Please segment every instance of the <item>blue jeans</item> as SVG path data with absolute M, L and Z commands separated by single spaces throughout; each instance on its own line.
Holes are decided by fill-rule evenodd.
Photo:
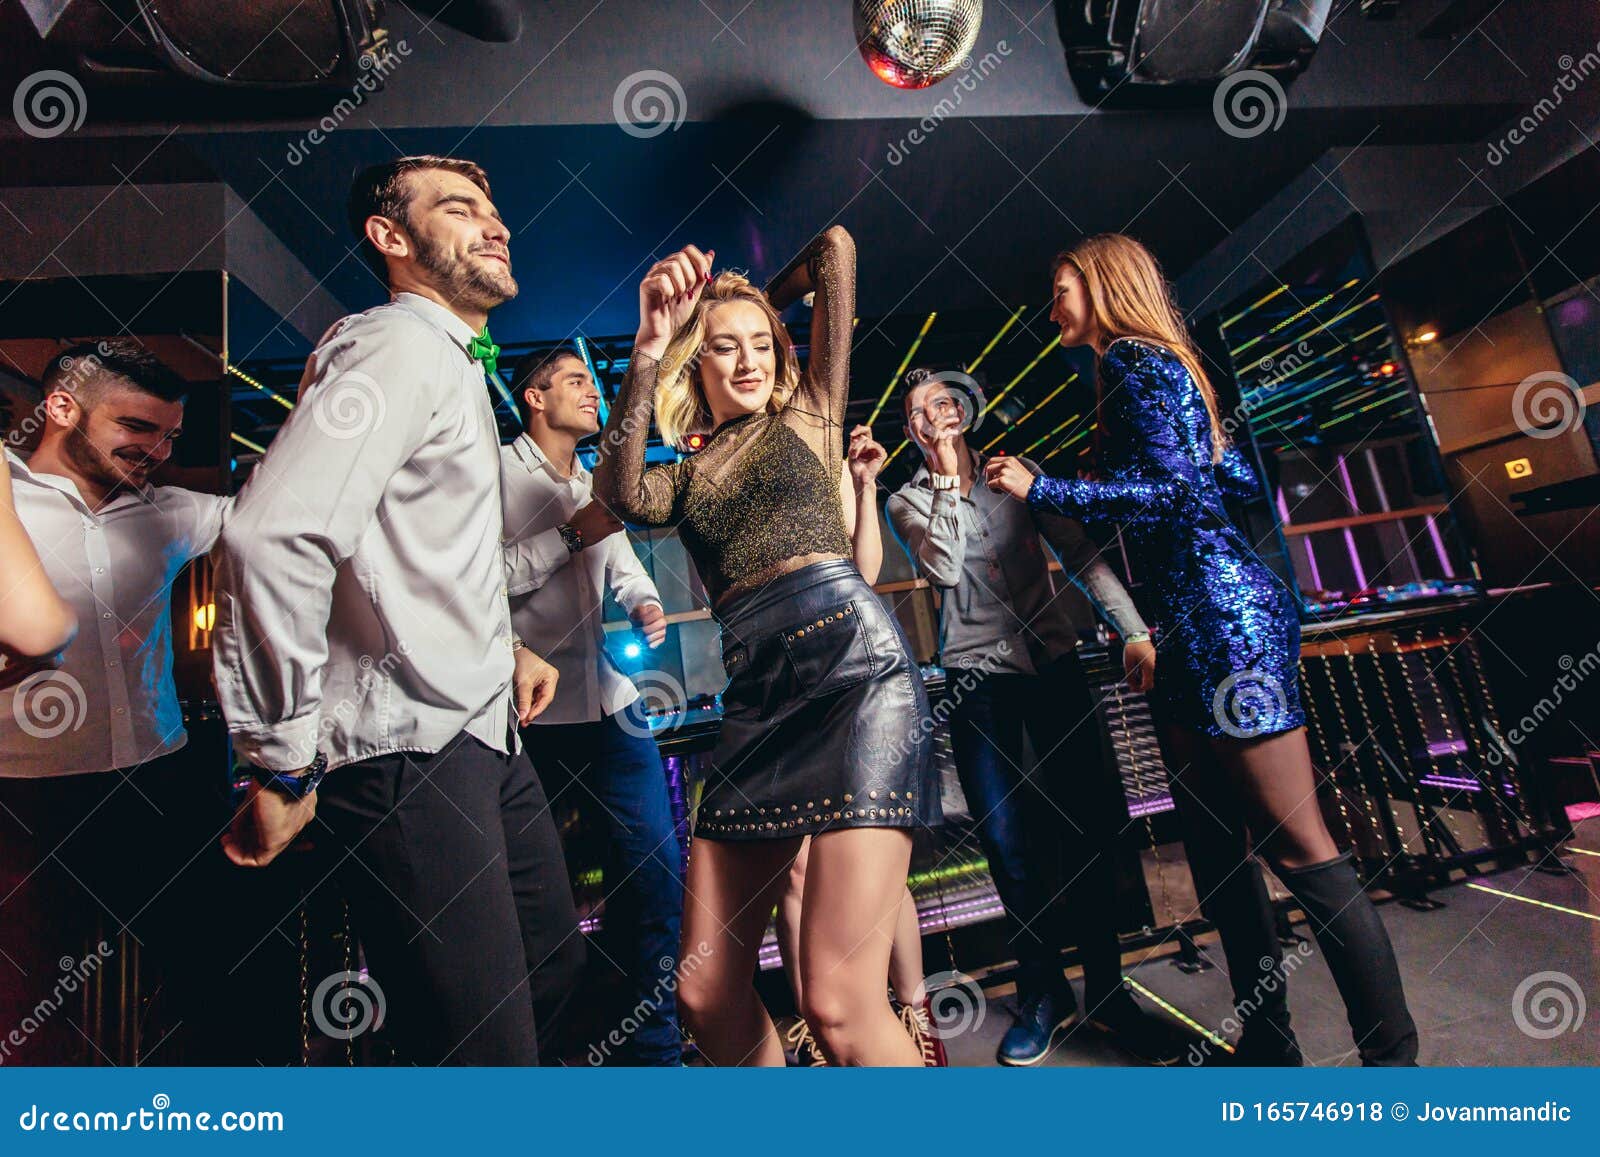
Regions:
M 603 951 L 590 954 L 595 962 L 609 960 L 625 973 L 628 1006 L 618 1010 L 617 1031 L 627 1039 L 620 1045 L 599 1042 L 600 1057 L 647 1065 L 679 1065 L 683 1040 L 678 1029 L 675 974 L 683 905 L 682 862 L 669 802 L 665 770 L 637 701 L 622 712 L 586 723 L 534 725 L 522 729 L 522 738 L 552 802 L 570 802 L 605 826 Z
M 1054 660 L 1035 675 L 991 674 L 961 694 L 950 718 L 952 746 L 958 775 L 1003 908 L 1008 939 L 1018 957 L 1018 1001 L 1067 990 L 1060 958 L 1062 947 L 1078 946 L 1090 1007 L 1120 982 L 1120 953 L 1114 912 L 1116 895 L 1115 839 L 1129 821 L 1126 801 L 1078 656 L 1070 652 Z M 1031 741 L 1037 760 L 1024 775 L 1024 730 Z M 954 702 L 958 691 L 949 685 L 942 697 Z

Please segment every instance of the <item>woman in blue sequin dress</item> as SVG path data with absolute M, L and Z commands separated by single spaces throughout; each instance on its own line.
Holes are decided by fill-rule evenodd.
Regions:
M 1259 870 L 1249 858 L 1252 841 L 1305 911 L 1344 1000 L 1363 1064 L 1414 1065 L 1418 1041 L 1386 930 L 1360 884 L 1349 853 L 1339 853 L 1321 813 L 1298 688 L 1299 631 L 1296 596 L 1259 559 L 1224 507 L 1223 496 L 1251 497 L 1260 489 L 1249 466 L 1225 436 L 1212 389 L 1153 255 L 1129 237 L 1104 235 L 1083 240 L 1054 260 L 1052 314 L 1063 346 L 1089 345 L 1099 358 L 1099 463 L 1095 480 L 1036 477 L 1015 458 L 992 459 L 986 468 L 987 484 L 1038 509 L 1121 530 L 1158 625 L 1156 682 L 1150 698 L 1202 908 L 1221 933 L 1243 1033 L 1233 1061 L 1248 1064 L 1299 1064 L 1301 1058 L 1290 1024 L 1270 902 Z

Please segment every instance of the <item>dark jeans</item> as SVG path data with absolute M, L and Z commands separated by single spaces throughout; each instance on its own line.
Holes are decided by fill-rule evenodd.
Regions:
M 1089 1009 L 1120 983 L 1120 955 L 1114 913 L 1116 882 L 1114 853 L 1117 836 L 1129 818 L 1114 762 L 1109 758 L 1091 692 L 1076 654 L 1068 652 L 1032 676 L 1005 674 L 983 676 L 951 666 L 944 699 L 956 704 L 949 721 L 957 771 L 1005 913 L 1008 938 L 1018 957 L 1018 999 L 1066 990 L 1059 953 L 1067 944 L 1077 945 L 1083 964 Z M 1036 754 L 1035 766 L 1024 775 L 1024 729 Z M 962 690 L 963 679 L 976 679 L 973 689 Z
M 675 978 L 683 904 L 681 859 L 660 754 L 637 701 L 622 712 L 587 723 L 533 725 L 523 730 L 522 736 L 551 800 L 569 802 L 604 826 L 605 840 L 603 861 L 604 915 L 601 956 L 625 974 L 627 1006 L 617 1010 L 618 1023 L 639 1024 L 618 1046 L 601 1041 L 599 1057 L 619 1057 L 641 1065 L 678 1065 L 683 1045 L 676 1014 Z
M 540 782 L 525 756 L 500 754 L 463 733 L 436 755 L 394 753 L 331 771 L 319 793 L 318 816 L 333 828 L 339 847 L 339 869 L 372 980 L 383 995 L 390 1038 L 403 1063 L 537 1065 L 541 1049 L 551 1057 L 561 1011 L 581 972 L 584 950 L 558 838 Z
M 130 770 L 32 779 L 0 778 L 0 1064 L 103 1064 L 136 1059 L 152 1064 L 224 1063 L 240 1029 L 227 1010 L 248 996 L 229 973 L 247 955 L 253 938 L 241 925 L 242 911 L 229 900 L 230 870 L 218 841 L 228 821 L 226 759 L 214 749 L 188 747 Z M 140 1023 L 134 1039 L 119 1038 L 116 1026 L 117 1000 L 85 1001 L 94 986 L 107 984 Z M 156 993 L 150 1004 L 141 1004 L 134 977 L 145 994 Z

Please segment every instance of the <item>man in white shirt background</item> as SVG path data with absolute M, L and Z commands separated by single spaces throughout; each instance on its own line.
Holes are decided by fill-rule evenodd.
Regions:
M 524 433 L 501 450 L 504 537 L 528 546 L 532 562 L 524 581 L 511 585 L 512 624 L 520 638 L 537 640 L 543 654 L 562 674 L 551 705 L 522 734 L 551 802 L 569 802 L 605 832 L 603 934 L 598 955 L 623 974 L 621 1010 L 641 1023 L 615 1057 L 641 1065 L 678 1065 L 682 1058 L 672 979 L 677 955 L 682 909 L 681 862 L 661 759 L 633 683 L 607 652 L 603 619 L 608 591 L 635 622 L 651 648 L 661 645 L 668 627 L 659 595 L 616 517 L 593 499 L 591 477 L 576 455 L 577 443 L 599 431 L 600 394 L 584 360 L 568 349 L 524 357 L 512 379 Z
M 219 903 L 218 884 L 226 867 L 216 840 L 227 821 L 228 766 L 221 751 L 190 751 L 173 675 L 171 586 L 185 565 L 213 548 L 232 499 L 172 486 L 151 485 L 152 475 L 167 462 L 182 426 L 186 384 L 133 338 L 73 346 L 54 359 L 43 376 L 42 436 L 27 457 L 6 449 L 18 517 L 36 546 L 42 567 L 81 625 L 77 637 L 60 655 L 32 662 L 10 654 L 0 675 L 0 1002 L 0 1045 L 4 1063 L 81 1063 L 97 1059 L 78 1019 L 81 997 L 59 999 L 67 975 L 120 966 L 119 960 L 87 960 L 86 945 L 104 943 L 114 953 L 117 935 L 129 928 L 141 946 L 140 970 L 166 973 L 166 990 L 184 1007 L 200 1007 L 217 968 L 219 921 L 196 914 Z M 148 1062 L 203 1059 L 193 1016 L 184 1031 L 162 1041 L 144 1040 Z M 212 999 L 211 1023 L 221 1022 L 220 1009 Z
M 332 836 L 371 981 L 384 996 L 388 1037 L 406 1064 L 532 1064 L 547 1058 L 558 1014 L 575 985 L 585 953 L 559 842 L 539 780 L 520 749 L 515 728 L 548 702 L 554 670 L 542 663 L 537 703 L 513 705 L 513 674 L 531 658 L 511 628 L 501 522 L 499 439 L 485 377 L 488 311 L 516 295 L 505 228 L 481 167 L 457 158 L 408 156 L 366 169 L 352 187 L 348 213 L 367 260 L 390 288 L 389 302 L 335 323 L 308 359 L 297 404 L 242 491 L 219 546 L 218 623 L 213 651 L 218 689 L 235 745 L 255 770 L 255 783 L 225 845 L 236 863 L 267 864 L 314 818 Z

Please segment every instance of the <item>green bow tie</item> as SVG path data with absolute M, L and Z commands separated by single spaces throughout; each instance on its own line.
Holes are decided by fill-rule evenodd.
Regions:
M 516 414 L 516 406 L 505 384 L 498 374 L 497 360 L 500 353 L 500 347 L 492 342 L 487 323 L 481 333 L 473 337 L 468 343 L 467 350 L 471 358 L 482 362 L 487 381 L 491 384 L 510 413 Z
M 481 333 L 470 340 L 467 349 L 470 357 L 483 362 L 485 371 L 489 375 L 497 375 L 497 359 L 501 351 L 493 342 L 486 324 Z

